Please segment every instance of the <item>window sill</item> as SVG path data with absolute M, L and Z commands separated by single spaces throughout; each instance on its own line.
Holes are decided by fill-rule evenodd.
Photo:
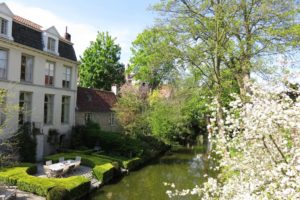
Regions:
M 33 81 L 30 81 L 20 80 L 20 83 L 27 84 L 33 84 Z

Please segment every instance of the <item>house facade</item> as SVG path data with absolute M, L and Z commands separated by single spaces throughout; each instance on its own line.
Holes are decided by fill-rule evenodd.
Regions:
M 118 132 L 122 131 L 122 128 L 118 122 L 117 117 L 116 119 L 115 113 L 112 109 L 117 100 L 116 94 L 111 91 L 105 91 L 97 89 L 86 88 L 78 87 L 77 94 L 76 120 L 76 125 L 84 125 L 91 121 L 99 124 L 102 131 L 106 131 L 113 132 Z
M 6 107 L 15 107 L 14 111 L 10 113 L 1 113 L 1 125 L 4 125 L 2 137 L 6 136 L 17 131 L 18 127 L 26 122 L 32 123 L 34 127 L 40 130 L 40 134 L 37 138 L 37 159 L 40 159 L 51 151 L 51 148 L 47 142 L 48 129 L 56 129 L 60 134 L 60 140 L 67 136 L 71 129 L 75 124 L 75 114 L 78 64 L 73 46 L 70 40 L 71 36 L 66 32 L 66 36 L 62 38 L 54 26 L 44 30 L 40 25 L 34 23 L 21 17 L 14 15 L 4 2 L 0 6 L 0 90 L 5 92 L 5 103 Z

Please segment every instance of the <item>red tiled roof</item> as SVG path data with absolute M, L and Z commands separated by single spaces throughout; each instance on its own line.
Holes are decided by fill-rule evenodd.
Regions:
M 110 112 L 112 107 L 116 102 L 117 100 L 115 95 L 113 92 L 100 90 L 98 89 L 94 89 L 78 87 L 77 92 L 77 110 L 80 112 Z
M 14 19 L 15 21 L 29 27 L 39 31 L 41 31 L 42 28 L 43 27 L 31 21 L 16 15 L 15 14 Z

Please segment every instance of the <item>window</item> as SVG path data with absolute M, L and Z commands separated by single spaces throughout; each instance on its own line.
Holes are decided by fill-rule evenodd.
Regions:
M 1 18 L 0 19 L 1 26 L 0 29 L 0 33 L 4 35 L 8 35 L 8 20 Z
M 30 122 L 31 120 L 31 107 L 32 97 L 32 93 L 26 92 L 20 92 L 19 101 L 19 123 L 20 125 L 25 123 L 26 122 Z
M 111 113 L 110 118 L 110 124 L 111 126 L 115 126 L 115 114 L 113 113 Z
M 28 82 L 32 82 L 33 78 L 33 58 L 32 56 L 22 55 L 21 60 L 21 71 L 20 80 L 23 81 Z
M 56 50 L 56 40 L 54 38 L 50 37 L 48 37 L 47 48 L 48 52 L 49 51 L 55 52 Z
M 4 125 L 4 124 L 6 120 L 6 113 L 5 115 L 6 109 L 6 101 L 7 91 L 3 89 L 0 89 L 0 125 Z
M 85 113 L 85 124 L 86 124 L 92 121 L 92 113 Z
M 1 49 L 0 50 L 0 78 L 5 79 L 6 77 L 7 72 L 8 56 L 8 51 Z
M 62 87 L 65 88 L 70 88 L 71 76 L 71 67 L 64 67 L 64 71 L 62 83 Z
M 69 119 L 70 105 L 70 97 L 68 96 L 62 96 L 62 100 L 61 113 L 61 122 L 64 123 L 69 123 Z
M 47 61 L 46 63 L 45 70 L 45 85 L 48 86 L 53 86 L 54 84 L 54 77 L 55 63 Z
M 53 122 L 53 113 L 54 99 L 54 95 L 46 94 L 45 93 L 44 104 L 44 124 L 52 124 Z

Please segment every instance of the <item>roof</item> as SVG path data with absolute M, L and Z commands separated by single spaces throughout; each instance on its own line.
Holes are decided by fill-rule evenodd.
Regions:
M 97 89 L 78 87 L 77 92 L 77 111 L 82 112 L 111 112 L 113 107 L 117 100 L 117 99 L 114 93 L 110 91 L 106 91 Z
M 34 29 L 38 31 L 42 31 L 42 26 L 39 25 L 31 21 L 16 15 L 15 15 L 13 19 L 14 19 L 14 21 L 21 24 L 29 27 L 30 28 Z

